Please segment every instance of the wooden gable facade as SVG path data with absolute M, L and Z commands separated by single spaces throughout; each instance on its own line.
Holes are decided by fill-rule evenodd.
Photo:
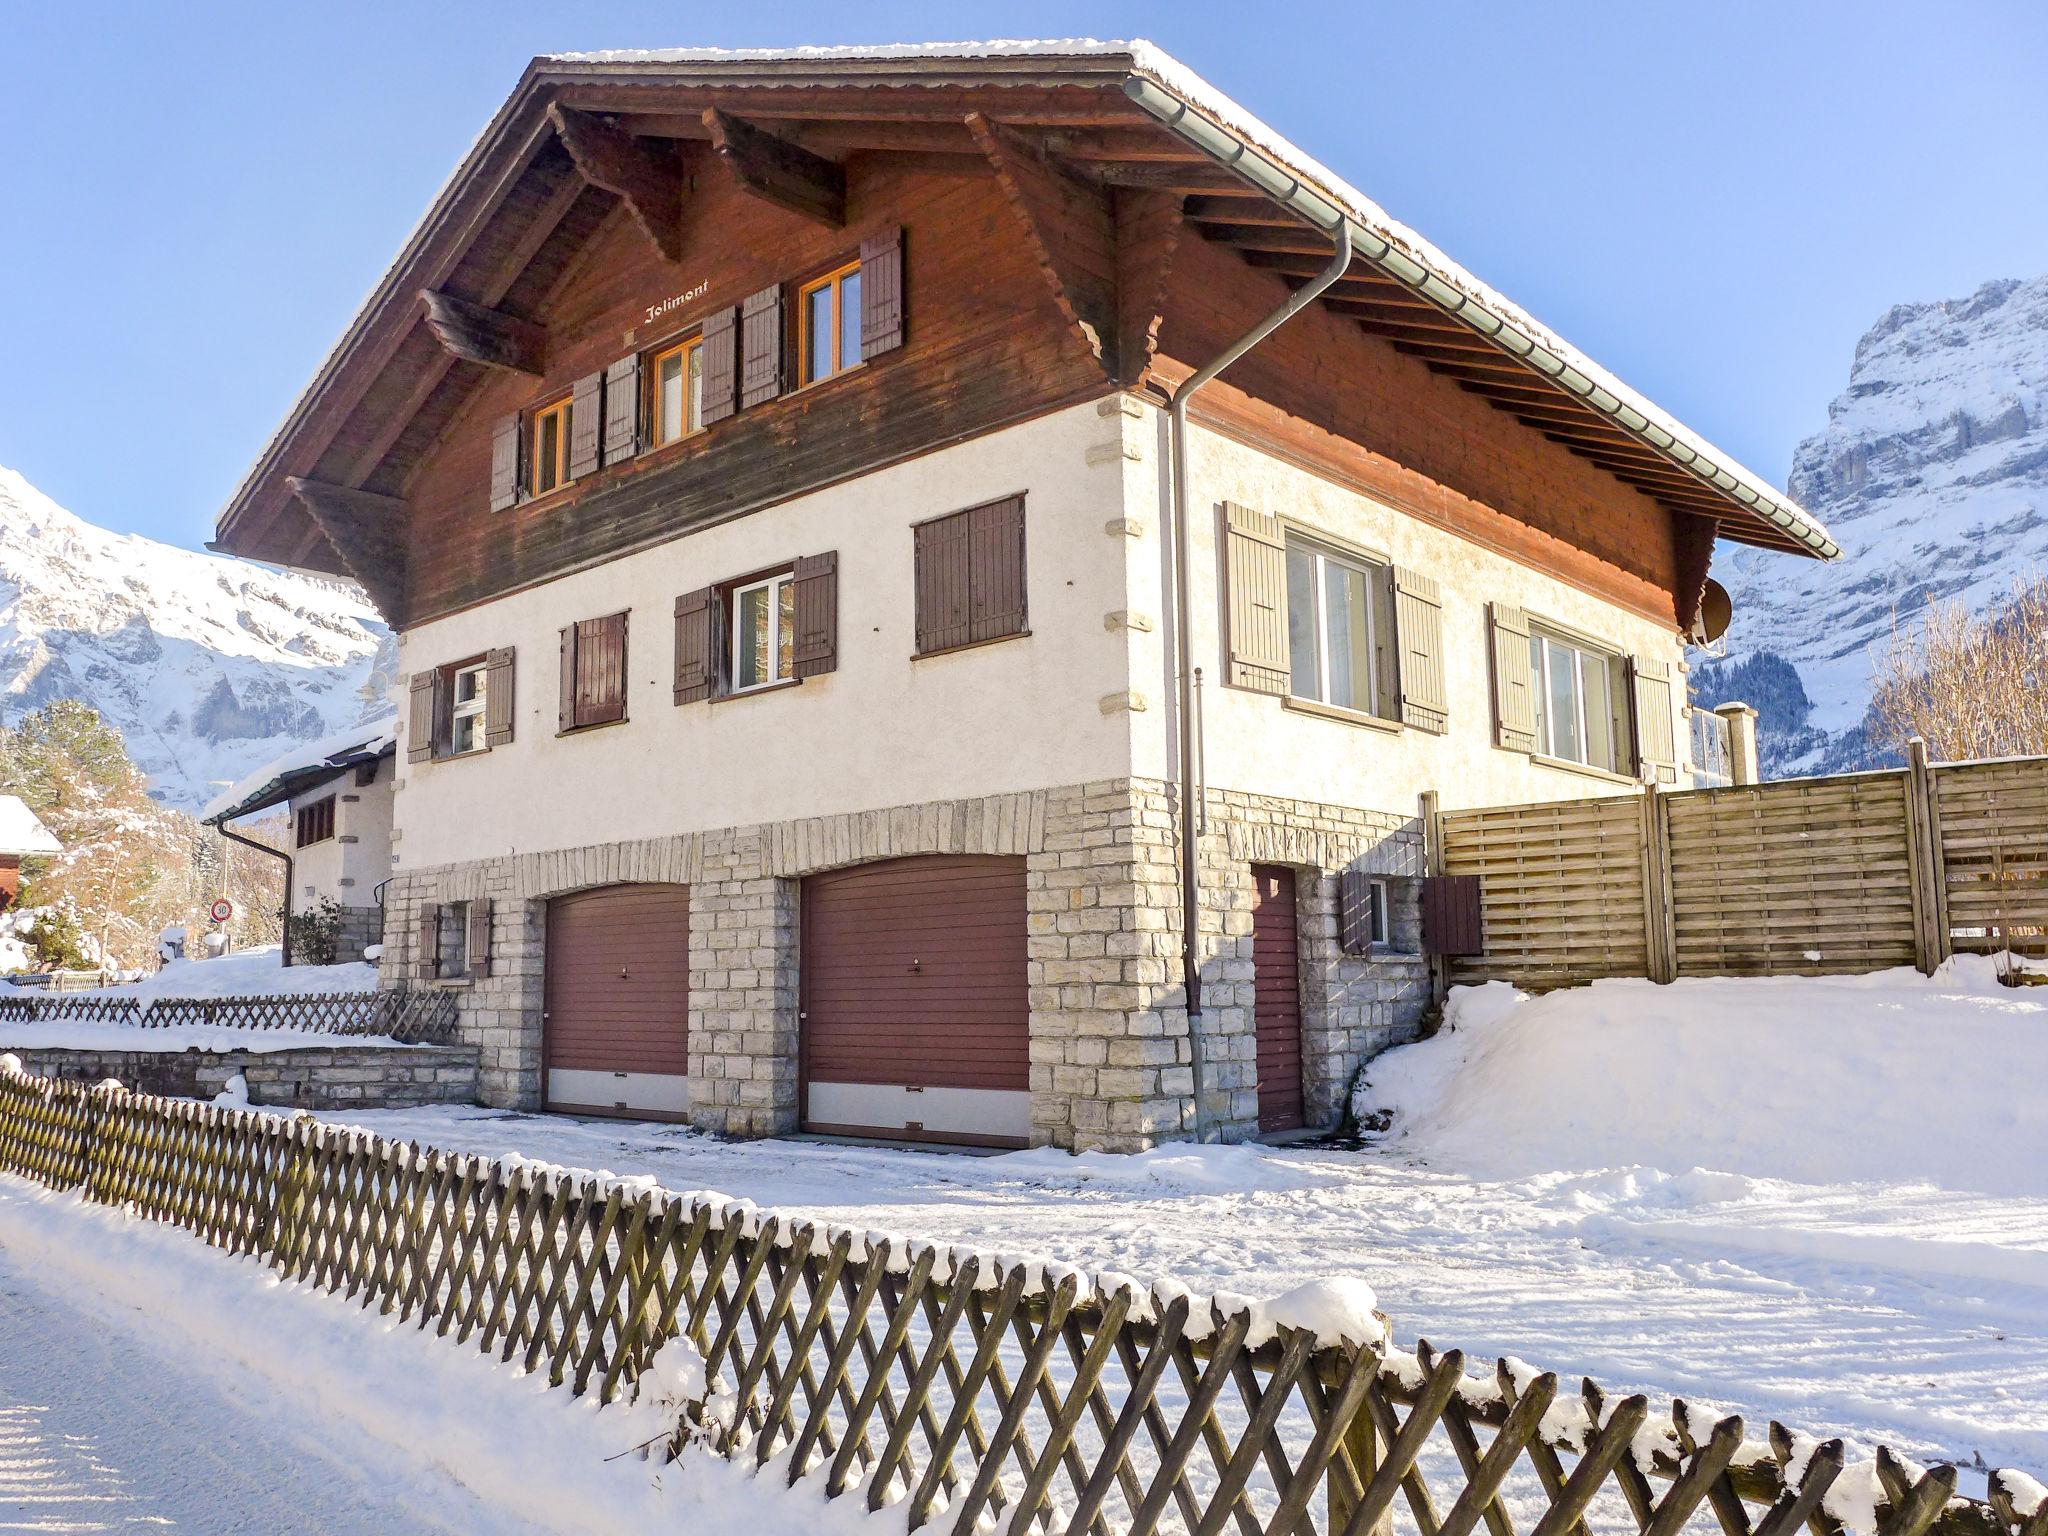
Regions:
M 1130 59 L 1095 55 L 852 61 L 537 61 L 221 517 L 218 547 L 255 558 L 356 576 L 395 625 L 410 626 L 936 448 L 1122 388 L 1159 400 L 1329 261 L 1329 236 L 1140 108 L 1129 91 Z M 1371 262 L 1358 257 L 1337 287 L 1204 394 L 1195 418 L 1678 629 L 1692 622 L 1716 534 L 1786 550 L 1802 545 Z M 803 382 L 797 297 L 809 282 L 854 264 L 895 284 L 899 344 L 816 384 Z M 674 443 L 649 443 L 647 366 L 667 345 L 695 333 L 716 421 Z M 534 411 L 566 397 L 558 475 L 535 477 Z

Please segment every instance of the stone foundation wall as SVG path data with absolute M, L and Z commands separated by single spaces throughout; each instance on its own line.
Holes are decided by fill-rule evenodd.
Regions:
M 133 1092 L 210 1100 L 238 1073 L 245 1078 L 251 1105 L 322 1110 L 399 1108 L 476 1102 L 478 1052 L 474 1046 L 337 1046 L 262 1052 L 159 1052 L 0 1046 L 20 1058 L 25 1071 L 36 1076 L 94 1083 L 111 1077 Z
M 335 962 L 340 963 L 362 961 L 366 949 L 384 941 L 384 908 L 377 906 L 344 906 L 340 910 L 336 941 Z
M 1115 781 L 630 842 L 403 873 L 388 886 L 384 979 L 457 989 L 464 1037 L 479 1047 L 484 1102 L 534 1108 L 541 1100 L 541 1017 L 546 901 L 556 895 L 619 882 L 659 882 L 690 886 L 691 1121 L 701 1129 L 746 1137 L 796 1129 L 801 876 L 844 865 L 922 854 L 1006 854 L 1026 857 L 1032 1140 L 1080 1149 L 1134 1150 L 1194 1133 L 1194 1062 L 1182 989 L 1172 787 L 1156 781 Z M 1427 1002 L 1426 970 L 1414 947 L 1422 834 L 1413 817 L 1212 790 L 1202 855 L 1202 1127 L 1232 1140 L 1257 1133 L 1258 1105 L 1252 1025 L 1251 864 L 1281 863 L 1297 870 L 1307 1108 L 1312 1124 L 1335 1124 L 1356 1067 L 1375 1052 L 1411 1036 Z M 427 982 L 414 952 L 419 904 L 492 901 L 492 952 L 489 975 Z M 1369 956 L 1343 955 L 1338 943 L 1337 877 L 1352 865 L 1389 878 L 1395 899 L 1390 946 Z

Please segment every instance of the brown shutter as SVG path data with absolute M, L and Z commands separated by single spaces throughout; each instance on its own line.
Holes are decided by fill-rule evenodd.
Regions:
M 783 390 L 784 367 L 782 286 L 778 282 L 747 298 L 742 305 L 742 368 L 741 407 L 750 408 L 776 398 Z
M 1421 895 L 1422 950 L 1426 955 L 1464 956 L 1483 955 L 1482 882 L 1479 875 L 1449 875 L 1424 878 Z
M 1399 566 L 1392 569 L 1396 634 L 1399 719 L 1406 724 L 1434 734 L 1447 732 L 1448 705 L 1442 637 L 1442 607 L 1437 581 Z
M 578 623 L 572 636 L 565 630 L 565 676 L 570 680 L 565 686 L 564 704 L 573 727 L 615 722 L 626 718 L 627 616 L 624 612 Z
M 968 515 L 969 604 L 970 608 L 969 641 L 977 642 L 1025 632 L 1027 625 L 1027 602 L 1024 497 L 1020 495 L 969 510 Z
M 862 358 L 866 360 L 900 347 L 904 339 L 902 229 L 894 227 L 867 237 L 860 248 Z
M 640 444 L 640 358 L 635 354 L 616 360 L 605 370 L 603 388 L 603 426 L 602 460 L 605 465 L 617 464 L 636 455 Z
M 407 760 L 414 763 L 429 760 L 434 756 L 436 725 L 436 702 L 438 671 L 413 673 L 410 683 L 407 741 Z
M 490 491 L 490 507 L 493 512 L 507 510 L 518 503 L 522 487 L 521 444 L 522 417 L 515 413 L 499 420 L 493 430 Z
M 415 964 L 416 975 L 422 979 L 436 979 L 440 973 L 440 935 L 441 909 L 438 904 L 428 903 L 420 908 L 417 920 L 415 940 L 416 947 Z
M 1229 682 L 1237 686 L 1275 694 L 1287 694 L 1291 679 L 1286 600 L 1287 580 L 1285 539 L 1278 519 L 1232 503 L 1225 503 L 1227 608 Z
M 738 308 L 729 306 L 708 316 L 702 326 L 702 421 L 706 426 L 730 417 L 736 408 L 738 385 Z
M 1636 769 L 1643 782 L 1673 784 L 1677 782 L 1677 759 L 1671 663 L 1638 656 L 1629 660 L 1636 750 Z
M 675 607 L 675 665 L 674 700 L 678 705 L 705 700 L 713 696 L 717 677 L 715 666 L 718 603 L 714 589 L 705 588 L 678 596 Z
M 800 558 L 794 563 L 794 642 L 793 675 L 800 679 L 837 670 L 837 555 L 834 551 Z
M 1347 954 L 1362 955 L 1370 951 L 1372 943 L 1372 914 L 1373 894 L 1372 877 L 1361 869 L 1345 869 L 1339 877 L 1340 948 Z
M 579 635 L 579 625 L 573 623 L 561 629 L 561 662 L 559 692 L 558 730 L 565 732 L 573 729 L 577 723 L 577 686 Z
M 466 912 L 466 955 L 469 976 L 486 979 L 491 973 L 491 944 L 492 902 L 487 898 L 468 901 Z
M 1537 745 L 1529 624 L 1524 610 L 1497 602 L 1489 604 L 1495 745 L 1511 750 L 1533 754 Z
M 514 738 L 515 680 L 515 649 L 508 647 L 491 651 L 487 658 L 485 739 L 487 748 L 509 744 Z
M 918 654 L 929 654 L 969 643 L 970 599 L 968 521 L 965 513 L 957 513 L 928 521 L 914 528 L 915 639 Z
M 604 374 L 592 373 L 576 380 L 572 389 L 569 426 L 570 438 L 567 471 L 570 480 L 586 477 L 598 470 L 604 433 L 604 414 L 602 402 Z

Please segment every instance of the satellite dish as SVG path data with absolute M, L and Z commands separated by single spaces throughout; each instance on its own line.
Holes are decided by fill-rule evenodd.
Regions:
M 1728 629 L 1732 618 L 1732 601 L 1726 589 L 1716 580 L 1708 578 L 1705 584 L 1696 625 L 1696 632 L 1701 642 L 1710 645 L 1721 639 Z

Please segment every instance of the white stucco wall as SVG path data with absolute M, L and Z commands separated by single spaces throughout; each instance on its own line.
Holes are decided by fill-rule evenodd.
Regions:
M 1557 768 L 1494 746 L 1487 603 L 1497 599 L 1602 642 L 1617 653 L 1680 661 L 1683 650 L 1668 624 L 1659 625 L 1472 542 L 1221 435 L 1189 428 L 1193 654 L 1203 670 L 1207 783 L 1211 786 L 1397 812 L 1413 811 L 1420 791 L 1436 788 L 1445 809 L 1630 792 L 1631 785 L 1608 776 Z M 1228 686 L 1219 562 L 1220 505 L 1229 500 L 1436 577 L 1442 593 L 1449 731 L 1441 736 L 1410 729 L 1387 731 L 1298 712 L 1273 696 Z M 1156 531 L 1164 518 L 1165 416 L 1148 406 L 1127 428 L 1144 461 L 1128 465 L 1133 501 L 1146 500 L 1153 531 L 1144 539 L 1133 603 L 1158 612 L 1166 602 L 1168 543 Z M 1134 675 L 1163 705 L 1136 718 L 1135 772 L 1163 777 L 1175 772 L 1173 687 L 1162 627 L 1133 638 Z M 1674 671 L 1674 712 L 1683 707 L 1683 678 Z M 1681 716 L 1673 723 L 1682 756 L 1688 736 Z
M 1104 530 L 1121 511 L 1120 415 L 1087 404 L 1025 423 L 418 627 L 401 637 L 401 675 L 508 646 L 517 647 L 516 740 L 482 755 L 435 763 L 407 764 L 400 740 L 399 865 L 405 868 L 820 814 L 1070 784 L 1128 772 L 1130 715 L 1102 713 L 1100 699 L 1129 686 L 1124 633 L 1105 628 L 1104 615 L 1129 604 L 1125 540 Z M 673 608 L 678 594 L 827 549 L 839 551 L 839 670 L 789 688 L 711 703 L 673 704 Z M 1026 492 L 1029 636 L 914 661 L 913 523 L 1020 491 Z M 559 631 L 565 624 L 629 609 L 627 722 L 558 736 Z
M 346 906 L 371 906 L 375 887 L 390 875 L 394 806 L 394 759 L 380 759 L 373 784 L 359 787 L 352 771 L 314 790 L 306 791 L 288 803 L 295 825 L 297 810 L 332 795 L 336 800 L 336 837 L 294 851 L 294 878 L 297 897 L 302 901 L 326 897 Z

